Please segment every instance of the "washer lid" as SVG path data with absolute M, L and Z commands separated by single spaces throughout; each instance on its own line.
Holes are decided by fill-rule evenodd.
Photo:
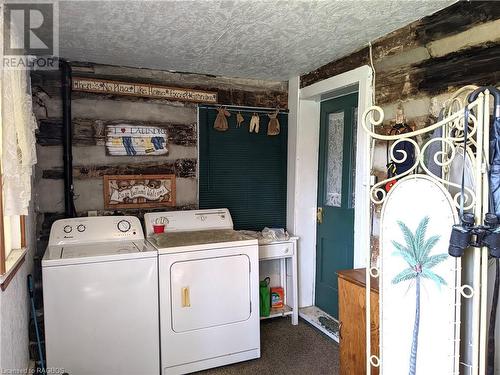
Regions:
M 188 231 L 184 232 L 170 232 L 159 234 L 154 234 L 149 237 L 149 241 L 156 247 L 160 253 L 183 251 L 191 251 L 241 246 L 252 245 L 258 245 L 258 240 L 231 229 L 224 229 L 222 230 Z
M 115 260 L 122 260 L 139 258 L 156 257 L 157 251 L 145 241 L 117 241 L 111 242 L 100 242 L 89 244 L 80 244 L 57 246 L 49 246 L 46 251 L 41 264 L 45 266 L 58 265 L 63 265 L 85 263 L 101 262 Z

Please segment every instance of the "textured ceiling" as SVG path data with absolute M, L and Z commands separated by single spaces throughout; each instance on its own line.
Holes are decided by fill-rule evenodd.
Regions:
M 362 48 L 370 41 L 422 17 L 430 14 L 451 4 L 455 0 L 431 1 L 243 1 L 199 1 L 68 1 L 60 3 L 60 55 L 71 60 L 86 61 L 107 64 L 239 77 L 285 80 L 292 76 L 310 71 L 324 64 Z

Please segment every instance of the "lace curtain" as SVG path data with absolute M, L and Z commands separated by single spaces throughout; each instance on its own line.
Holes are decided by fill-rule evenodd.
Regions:
M 36 145 L 35 132 L 37 125 L 32 109 L 31 87 L 28 70 L 9 70 L 1 69 L 1 101 L 2 151 L 1 155 L 4 207 L 4 215 L 8 216 L 15 215 L 27 215 L 29 203 L 31 198 L 31 178 L 36 160 Z

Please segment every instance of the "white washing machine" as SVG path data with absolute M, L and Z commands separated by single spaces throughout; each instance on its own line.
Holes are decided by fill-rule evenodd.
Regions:
M 257 240 L 243 235 L 233 230 L 231 215 L 227 209 L 217 209 L 153 213 L 145 214 L 145 226 L 149 241 L 157 248 L 159 257 L 159 278 L 161 350 L 161 375 L 183 374 L 260 357 L 258 244 Z M 153 234 L 153 223 L 166 222 L 166 232 L 162 234 Z
M 42 261 L 45 331 L 47 367 L 56 373 L 66 372 L 71 375 L 138 375 L 159 375 L 158 271 L 156 250 L 145 240 L 140 222 L 137 218 L 126 216 L 108 216 L 65 219 L 56 221 L 51 228 L 49 244 Z

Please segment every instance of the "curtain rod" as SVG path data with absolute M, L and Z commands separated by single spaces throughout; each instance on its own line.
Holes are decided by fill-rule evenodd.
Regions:
M 272 113 L 276 112 L 276 108 L 262 107 L 235 106 L 233 105 L 199 105 L 198 108 L 209 109 L 216 109 L 222 107 L 224 107 L 228 109 L 228 110 L 232 110 L 240 112 L 257 113 Z M 290 112 L 287 110 L 279 110 L 278 113 L 281 114 L 287 114 Z

